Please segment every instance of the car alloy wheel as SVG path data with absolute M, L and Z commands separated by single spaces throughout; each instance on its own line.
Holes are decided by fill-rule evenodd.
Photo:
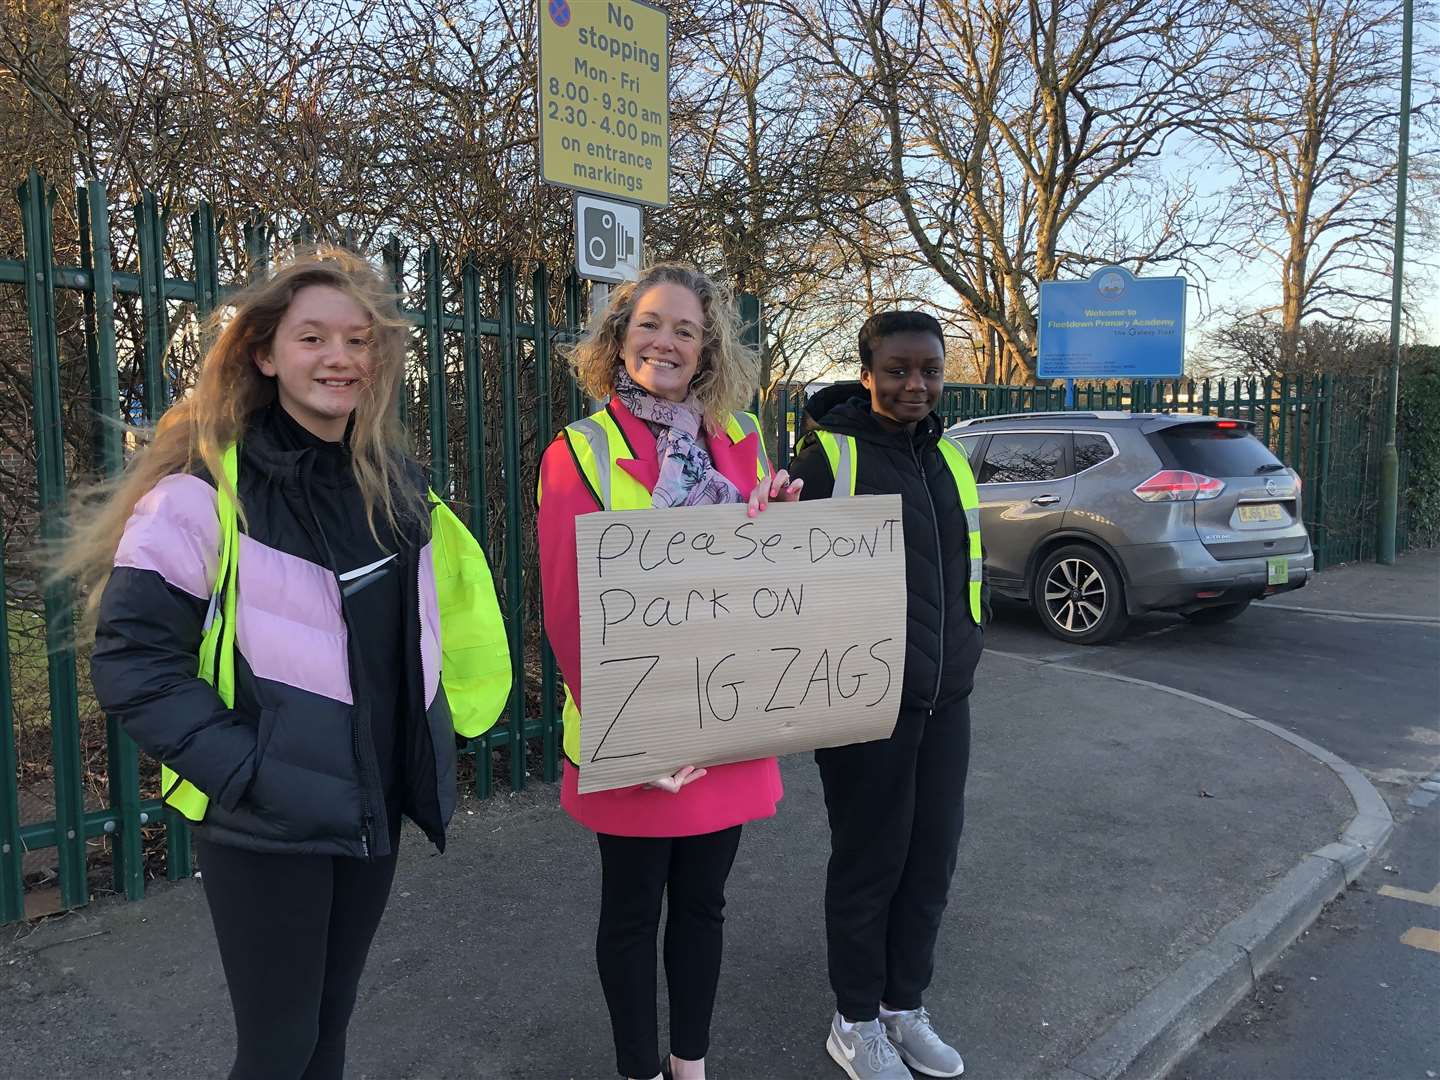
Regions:
M 1044 598 L 1050 617 L 1056 625 L 1068 633 L 1078 635 L 1090 632 L 1103 620 L 1109 598 L 1103 576 L 1097 568 L 1081 558 L 1071 557 L 1056 563 L 1045 579 Z
M 1112 640 L 1122 632 L 1128 620 L 1122 577 L 1112 562 L 1103 552 L 1087 544 L 1075 543 L 1051 551 L 1041 563 L 1031 584 L 1032 600 L 1047 631 L 1056 637 L 1071 644 L 1092 645 Z

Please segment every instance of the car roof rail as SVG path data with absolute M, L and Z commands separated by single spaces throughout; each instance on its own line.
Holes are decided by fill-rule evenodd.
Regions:
M 1018 420 L 1045 419 L 1130 419 L 1137 415 L 1129 411 L 1115 410 L 1105 411 L 1101 410 L 1091 411 L 1061 410 L 1063 411 L 1025 412 L 976 417 L 959 421 L 951 427 L 970 426 L 998 422 L 1013 422 Z

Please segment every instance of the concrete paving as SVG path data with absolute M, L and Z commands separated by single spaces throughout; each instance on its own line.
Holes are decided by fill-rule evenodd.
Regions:
M 1413 551 L 1400 555 L 1391 567 L 1372 563 L 1354 563 L 1330 569 L 1316 576 L 1303 588 L 1265 602 L 1266 607 L 1304 610 L 1325 613 L 1344 613 L 1370 619 L 1394 618 L 1400 621 L 1440 622 L 1440 548 Z
M 975 733 L 966 835 L 928 1003 L 941 1029 L 957 1037 L 971 1077 L 1044 1077 L 1099 1058 L 1117 1023 L 1187 970 L 1209 971 L 1217 938 L 1245 934 L 1252 919 L 1356 818 L 1356 802 L 1336 771 L 1306 750 L 1227 710 L 1111 676 L 991 655 L 983 662 L 974 702 Z M 537 783 L 522 794 L 461 806 L 447 855 L 438 858 L 417 834 L 407 834 L 395 895 L 374 947 L 351 1034 L 350 1077 L 613 1077 L 608 1020 L 592 962 L 599 865 L 592 838 L 558 810 L 554 788 Z M 7 1077 L 223 1075 L 234 1043 L 224 986 L 199 882 L 184 882 L 134 905 L 115 900 L 14 932 L 0 948 L 0 1066 Z M 785 761 L 787 796 L 776 819 L 747 828 L 728 893 L 727 950 L 710 1060 L 712 1076 L 739 1080 L 840 1076 L 822 1048 L 832 1003 L 825 977 L 821 901 L 827 839 L 818 778 L 808 756 Z

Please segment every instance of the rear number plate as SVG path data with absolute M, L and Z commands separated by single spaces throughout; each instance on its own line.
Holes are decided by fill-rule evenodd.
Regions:
M 1271 521 L 1283 521 L 1286 515 L 1279 504 L 1271 503 L 1269 504 L 1243 504 L 1239 506 L 1239 520 L 1244 523 Z
M 1287 584 L 1289 579 L 1288 568 L 1288 557 L 1272 557 L 1267 560 L 1267 584 L 1271 586 Z

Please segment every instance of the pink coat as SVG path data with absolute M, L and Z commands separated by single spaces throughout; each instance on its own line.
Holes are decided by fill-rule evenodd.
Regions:
M 560 803 L 575 820 L 593 831 L 615 835 L 656 837 L 698 835 L 773 815 L 783 792 L 776 758 L 709 767 L 706 775 L 675 794 L 642 786 L 581 795 L 578 791 L 578 765 L 565 760 Z M 581 701 L 581 679 L 575 517 L 600 509 L 579 472 L 563 433 L 547 448 L 540 465 L 541 502 L 538 514 L 539 551 L 545 626 L 559 669 L 579 708 Z M 652 491 L 659 477 L 659 464 L 655 440 L 647 425 L 615 398 L 608 407 L 638 456 L 633 460 L 621 460 L 618 465 Z M 758 438 L 752 434 L 734 443 L 723 432 L 707 442 L 716 469 L 748 496 L 756 484 Z

